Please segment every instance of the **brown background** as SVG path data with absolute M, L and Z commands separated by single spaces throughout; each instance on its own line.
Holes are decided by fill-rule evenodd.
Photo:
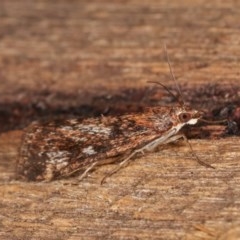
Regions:
M 14 180 L 14 171 L 24 126 L 36 118 L 65 117 L 70 115 L 93 116 L 109 110 L 123 112 L 128 108 L 136 111 L 145 95 L 147 80 L 159 80 L 168 86 L 171 82 L 168 76 L 168 67 L 162 51 L 162 43 L 167 43 L 174 70 L 180 84 L 188 89 L 183 91 L 190 103 L 207 109 L 209 104 L 217 109 L 217 104 L 239 103 L 240 35 L 240 5 L 235 1 L 208 1 L 202 0 L 164 1 L 150 0 L 145 2 L 136 0 L 102 1 L 93 0 L 83 1 L 33 1 L 23 0 L 13 1 L 1 0 L 0 5 L 0 115 L 1 130 L 0 141 L 0 239 L 174 239 L 215 239 L 220 236 L 224 239 L 238 239 L 231 234 L 239 235 L 240 216 L 240 172 L 239 163 L 240 153 L 238 136 L 224 136 L 223 126 L 215 126 L 214 131 L 222 130 L 216 137 L 195 137 L 191 143 L 197 155 L 203 160 L 214 165 L 217 169 L 208 169 L 198 165 L 193 159 L 187 145 L 183 143 L 173 144 L 156 153 L 147 154 L 113 176 L 104 185 L 100 186 L 100 180 L 114 166 L 104 166 L 91 174 L 80 183 L 76 177 L 47 183 L 28 183 Z M 239 118 L 237 110 L 234 115 Z

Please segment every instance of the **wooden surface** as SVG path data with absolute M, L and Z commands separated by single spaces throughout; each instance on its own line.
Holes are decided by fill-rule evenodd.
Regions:
M 240 5 L 235 1 L 162 1 L 150 0 L 146 2 L 134 0 L 124 1 L 42 1 L 3 1 L 0 4 L 0 118 L 1 125 L 0 146 L 0 239 L 203 239 L 240 239 L 240 171 L 239 162 L 240 156 L 239 137 L 234 135 L 226 137 L 222 125 L 221 132 L 217 137 L 197 134 L 190 142 L 200 159 L 213 165 L 216 169 L 208 169 L 198 165 L 192 156 L 188 146 L 183 143 L 171 144 L 160 151 L 146 155 L 136 160 L 109 179 L 104 185 L 100 185 L 101 178 L 114 167 L 110 165 L 101 167 L 79 183 L 77 177 L 46 183 L 23 182 L 14 180 L 14 171 L 24 128 L 31 120 L 41 118 L 63 117 L 80 114 L 85 117 L 104 113 L 111 109 L 113 114 L 117 111 L 123 114 L 127 107 L 136 111 L 145 95 L 146 80 L 158 80 L 167 85 L 171 83 L 168 74 L 168 67 L 162 51 L 162 43 L 167 43 L 169 52 L 177 79 L 182 85 L 191 86 L 198 94 L 193 95 L 185 91 L 187 101 L 205 109 L 234 104 L 235 109 L 239 109 L 240 31 L 239 27 Z M 226 89 L 225 95 L 211 89 L 215 84 L 222 89 Z M 235 110 L 235 119 L 239 120 L 239 110 Z M 188 101 L 189 95 L 194 97 Z

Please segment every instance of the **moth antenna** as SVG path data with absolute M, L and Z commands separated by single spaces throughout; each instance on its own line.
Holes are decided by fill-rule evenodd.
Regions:
M 178 83 L 177 82 L 173 71 L 172 68 L 170 61 L 170 60 L 167 50 L 166 44 L 164 44 L 164 50 L 167 60 L 168 64 L 171 77 L 177 88 L 179 96 L 181 97 L 181 100 L 178 96 L 177 100 L 179 101 L 180 105 L 185 105 L 184 102 L 182 93 Z
M 178 97 L 176 97 L 178 96 L 174 94 L 169 90 L 170 89 L 161 83 L 156 81 L 147 81 L 148 83 L 152 83 L 157 84 L 164 88 L 176 101 L 179 101 Z
M 214 120 L 209 120 L 202 118 L 200 118 L 199 121 L 202 122 L 213 124 L 223 123 L 227 123 L 228 121 L 228 119 Z M 204 111 L 201 111 L 201 114 L 203 115 L 208 112 Z
M 211 120 L 199 119 L 199 121 L 207 123 L 217 124 L 218 123 L 225 123 L 229 121 L 227 119 L 219 120 Z

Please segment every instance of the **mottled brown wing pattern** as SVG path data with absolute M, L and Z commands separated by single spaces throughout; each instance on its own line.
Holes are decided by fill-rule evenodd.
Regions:
M 60 121 L 55 121 L 48 123 L 34 123 L 29 126 L 24 136 L 19 160 L 17 168 L 17 176 L 23 179 L 37 181 L 44 180 L 51 180 L 68 175 L 77 170 L 83 170 L 93 163 L 97 161 L 99 165 L 104 163 L 104 161 L 113 158 L 120 158 L 130 153 L 137 148 L 142 146 L 156 138 L 164 132 L 171 128 L 173 123 L 169 117 L 170 112 L 166 109 L 162 109 L 162 113 L 158 108 L 158 112 L 150 110 L 141 114 L 128 115 L 117 117 L 104 117 L 85 119 L 72 119 Z

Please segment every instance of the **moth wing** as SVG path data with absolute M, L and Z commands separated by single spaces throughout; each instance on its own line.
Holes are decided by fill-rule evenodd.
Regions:
M 24 179 L 36 181 L 57 179 L 56 178 L 67 175 L 77 170 L 83 170 L 95 162 L 102 164 L 107 160 L 123 156 L 140 147 L 158 136 L 158 134 L 155 130 L 137 122 L 128 117 L 115 117 L 107 118 L 98 118 L 82 120 L 78 119 L 73 119 L 40 124 L 35 122 L 29 126 L 24 136 L 17 166 L 17 176 Z

